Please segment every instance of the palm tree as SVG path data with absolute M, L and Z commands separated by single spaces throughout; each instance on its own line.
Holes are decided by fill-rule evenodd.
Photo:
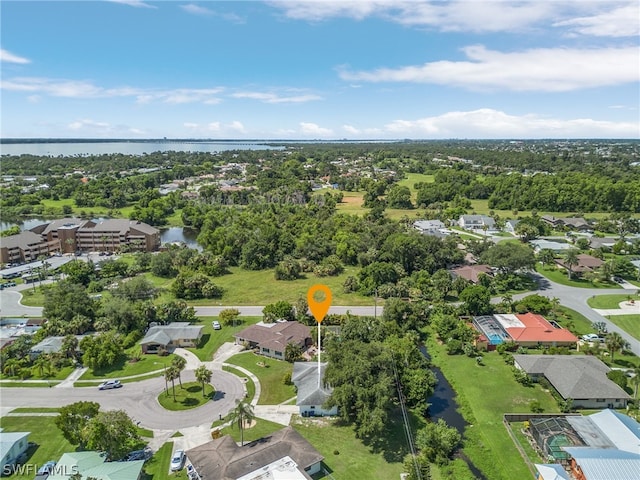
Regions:
M 179 380 L 180 386 L 182 389 L 181 376 L 181 372 L 185 369 L 186 365 L 186 360 L 182 357 L 178 355 L 177 355 L 172 359 L 171 366 L 176 368 L 177 372 L 177 376 Z
M 205 365 L 200 365 L 195 371 L 195 376 L 197 381 L 201 382 L 202 386 L 202 392 L 203 398 L 205 395 L 205 383 L 210 383 L 212 376 L 212 370 L 207 369 Z
M 179 370 L 173 365 L 171 365 L 165 369 L 165 380 L 167 381 L 171 381 L 172 383 L 172 387 L 174 402 L 176 401 L 175 390 L 175 379 L 179 377 Z
M 614 362 L 614 356 L 615 352 L 621 351 L 623 349 L 628 347 L 628 343 L 620 334 L 616 332 L 612 332 L 607 335 L 605 339 L 605 343 L 611 355 L 611 361 Z
M 637 366 L 632 369 L 633 377 L 631 378 L 631 382 L 634 386 L 634 397 L 637 402 L 638 398 L 638 394 L 640 383 L 640 366 Z
M 569 280 L 571 280 L 572 275 L 573 271 L 573 267 L 579 264 L 578 254 L 578 250 L 574 249 L 570 249 L 565 253 L 564 263 L 567 267 Z
M 513 297 L 510 293 L 505 293 L 502 297 L 502 302 L 505 306 L 507 310 L 507 313 L 512 313 L 513 309 Z
M 243 433 L 246 422 L 250 423 L 255 417 L 253 410 L 253 406 L 249 403 L 243 400 L 237 400 L 236 402 L 237 404 L 235 409 L 231 413 L 231 424 L 239 427 L 241 434 L 241 446 L 243 446 Z

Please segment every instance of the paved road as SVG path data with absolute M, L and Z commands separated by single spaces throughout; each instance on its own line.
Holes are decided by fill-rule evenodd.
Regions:
M 240 310 L 240 316 L 248 316 L 261 317 L 264 306 L 201 306 L 199 307 L 195 307 L 196 315 L 201 316 L 215 316 L 219 315 L 220 311 L 225 309 L 234 308 Z M 377 309 L 377 315 L 382 315 L 384 299 L 379 299 L 377 308 L 373 306 L 331 306 L 329 310 L 329 314 L 345 314 L 349 312 L 354 315 L 361 316 L 373 316 Z
M 212 378 L 212 383 L 218 392 L 214 400 L 198 408 L 183 411 L 169 412 L 159 405 L 157 397 L 165 388 L 165 381 L 162 377 L 126 384 L 120 389 L 101 391 L 96 387 L 86 387 L 69 389 L 51 388 L 28 388 L 10 387 L 2 389 L 2 407 L 60 407 L 76 401 L 97 401 L 104 410 L 124 409 L 134 421 L 140 422 L 140 426 L 151 429 L 174 430 L 206 424 L 225 416 L 235 407 L 235 400 L 244 397 L 244 386 L 237 376 L 216 369 Z M 195 381 L 193 371 L 183 371 L 183 382 Z M 169 394 L 171 394 L 171 384 L 169 384 Z

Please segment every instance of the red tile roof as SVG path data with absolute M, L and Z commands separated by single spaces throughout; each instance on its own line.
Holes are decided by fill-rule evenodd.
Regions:
M 514 327 L 506 328 L 508 334 L 512 337 L 515 342 L 560 342 L 564 343 L 573 342 L 577 342 L 578 338 L 569 331 L 562 328 L 556 328 L 552 325 L 541 315 L 531 313 L 521 314 L 516 316 L 524 325 L 524 327 Z

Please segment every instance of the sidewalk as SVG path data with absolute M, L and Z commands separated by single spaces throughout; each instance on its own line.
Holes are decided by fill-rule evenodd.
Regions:
M 83 368 L 77 368 L 65 379 L 53 388 L 73 388 L 74 384 L 89 368 L 85 367 Z

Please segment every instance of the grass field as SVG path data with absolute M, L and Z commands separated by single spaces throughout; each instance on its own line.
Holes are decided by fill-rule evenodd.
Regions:
M 596 283 L 574 276 L 570 281 L 564 270 L 562 270 L 555 268 L 550 268 L 543 266 L 539 263 L 536 263 L 536 271 L 550 280 L 559 284 L 573 287 L 584 288 L 599 288 L 603 289 L 620 288 L 618 284 L 596 282 Z
M 158 401 L 163 408 L 172 411 L 186 410 L 196 408 L 212 400 L 216 390 L 209 384 L 205 384 L 205 393 L 203 397 L 202 386 L 199 382 L 193 382 L 183 383 L 182 388 L 176 381 L 175 390 L 175 400 L 174 397 L 174 388 L 170 384 L 167 392 L 163 391 L 158 396 Z
M 36 447 L 28 451 L 29 456 L 25 463 L 29 465 L 37 465 L 38 468 L 48 461 L 52 460 L 57 461 L 64 452 L 72 452 L 76 450 L 75 446 L 71 445 L 63 436 L 61 432 L 54 423 L 55 417 L 35 416 L 19 416 L 15 417 L 4 417 L 0 418 L 0 426 L 7 432 L 31 432 L 27 440 L 35 443 Z M 13 480 L 32 480 L 35 476 L 35 472 L 32 468 L 23 472 L 17 472 L 9 477 L 7 477 Z
M 640 315 L 612 315 L 607 317 L 609 321 L 610 321 L 631 335 L 640 342 Z
M 554 399 L 538 386 L 525 387 L 516 382 L 511 369 L 495 351 L 483 355 L 484 366 L 476 365 L 474 359 L 464 356 L 447 356 L 443 347 L 431 339 L 428 343 L 428 349 L 433 361 L 441 370 L 456 392 L 460 409 L 468 423 L 474 426 L 466 428 L 464 452 L 485 475 L 492 480 L 522 478 L 531 478 L 531 474 L 508 435 L 502 423 L 502 415 L 507 412 L 528 412 L 531 401 L 537 400 L 545 412 L 557 412 L 558 408 Z
M 282 429 L 283 425 L 262 419 L 256 418 L 255 423 L 252 427 L 244 429 L 243 438 L 245 444 L 252 441 L 269 435 L 278 430 Z M 235 425 L 224 427 L 221 431 L 221 435 L 229 435 L 237 442 L 241 442 L 241 433 L 239 427 Z
M 204 326 L 203 331 L 202 344 L 197 348 L 187 348 L 192 352 L 202 361 L 211 361 L 214 354 L 223 343 L 236 341 L 232 335 L 246 328 L 250 325 L 258 322 L 263 319 L 260 317 L 240 317 L 237 322 L 236 326 L 228 326 L 222 325 L 221 330 L 214 330 L 212 326 L 212 321 L 218 317 L 199 317 Z
M 587 300 L 587 304 L 592 308 L 599 309 L 616 309 L 620 308 L 620 302 L 626 302 L 631 299 L 637 302 L 640 302 L 640 295 L 635 294 L 631 294 L 627 295 L 622 294 L 620 295 L 598 295 Z
M 117 378 L 146 374 L 162 369 L 172 361 L 174 354 L 170 354 L 166 356 L 159 356 L 155 354 L 141 354 L 139 360 L 132 362 L 130 360 L 134 353 L 140 352 L 140 345 L 134 345 L 121 356 L 115 364 L 109 367 L 96 370 L 96 371 L 89 370 L 82 375 L 80 380 L 87 380 Z
M 333 305 L 373 305 L 373 299 L 353 293 L 345 294 L 342 286 L 346 278 L 351 275 L 357 275 L 358 269 L 354 267 L 347 267 L 341 275 L 334 277 L 318 277 L 309 273 L 306 278 L 290 281 L 275 281 L 273 269 L 257 271 L 244 270 L 238 267 L 231 267 L 231 274 L 218 277 L 213 279 L 214 283 L 224 288 L 224 293 L 221 299 L 204 299 L 187 302 L 191 305 L 266 305 L 282 299 L 294 304 L 299 298 L 305 298 L 309 287 L 317 283 L 326 284 L 332 291 Z
M 286 373 L 292 373 L 293 365 L 287 362 L 256 355 L 251 352 L 244 352 L 236 355 L 228 359 L 227 363 L 243 367 L 251 372 L 260 380 L 261 392 L 258 404 L 265 405 L 273 405 L 285 402 L 296 395 L 294 385 L 284 385 L 283 380 Z M 264 362 L 265 366 L 258 366 L 258 362 Z

